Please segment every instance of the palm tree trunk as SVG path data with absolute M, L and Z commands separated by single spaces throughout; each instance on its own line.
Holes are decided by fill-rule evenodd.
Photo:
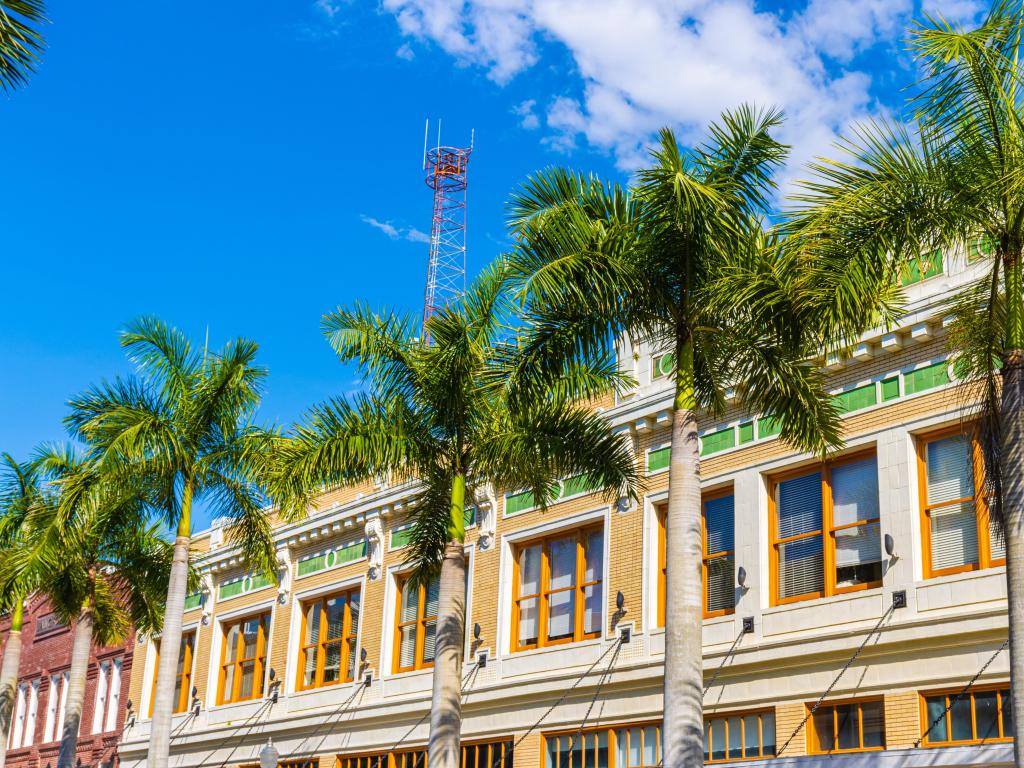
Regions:
M 90 593 L 75 624 L 69 674 L 64 723 L 58 757 L 57 768 L 75 768 L 77 744 L 84 701 L 85 688 L 93 636 L 93 628 L 95 619 L 93 598 Z
M 151 730 L 147 761 L 147 768 L 167 768 L 169 754 L 172 723 L 174 691 L 182 631 L 182 623 L 187 586 L 191 528 L 190 517 L 192 502 L 192 484 L 186 480 L 183 491 L 181 515 L 175 542 L 163 624 L 160 639 L 161 648 L 152 709 Z
M 0 666 L 0 768 L 4 767 L 12 717 L 15 703 L 22 646 L 22 634 L 24 603 L 19 596 L 12 609 L 11 625 L 4 651 L 2 666 Z
M 664 693 L 663 732 L 664 768 L 692 768 L 703 764 L 703 742 L 702 573 L 701 568 L 702 546 L 700 470 L 697 426 L 692 342 L 682 339 L 677 345 L 677 369 L 671 440 L 668 509 L 666 516 L 666 557 Z
M 453 481 L 451 507 L 450 539 L 446 545 L 441 567 L 429 736 L 428 761 L 429 768 L 460 768 L 461 704 L 461 682 L 465 640 L 466 566 L 463 548 L 465 478 L 460 473 Z

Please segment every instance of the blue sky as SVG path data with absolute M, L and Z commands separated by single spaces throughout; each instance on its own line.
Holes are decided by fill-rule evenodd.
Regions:
M 740 100 L 783 106 L 790 117 L 782 137 L 797 146 L 783 180 L 797 176 L 802 160 L 827 150 L 835 132 L 864 117 L 888 114 L 901 103 L 898 88 L 913 78 L 902 34 L 921 6 L 908 0 L 814 0 L 796 3 L 729 0 L 294 0 L 207 3 L 199 14 L 167 1 L 89 3 L 51 0 L 46 57 L 26 89 L 0 100 L 0 140 L 6 149 L 0 203 L 4 223 L 3 296 L 0 300 L 0 449 L 24 458 L 38 442 L 61 440 L 66 399 L 91 383 L 128 372 L 116 339 L 119 327 L 139 314 L 156 314 L 200 340 L 208 328 L 212 346 L 240 334 L 257 340 L 270 374 L 261 419 L 288 425 L 313 403 L 358 387 L 352 373 L 338 364 L 317 330 L 322 312 L 356 300 L 421 312 L 431 200 L 420 170 L 424 118 L 443 118 L 443 143 L 464 143 L 475 128 L 476 145 L 470 168 L 468 268 L 473 273 L 505 247 L 503 205 L 510 191 L 535 168 L 564 163 L 625 180 L 659 125 L 674 125 L 685 142 L 698 138 L 706 121 Z M 936 0 L 925 7 L 961 21 L 975 19 L 983 7 L 974 0 Z

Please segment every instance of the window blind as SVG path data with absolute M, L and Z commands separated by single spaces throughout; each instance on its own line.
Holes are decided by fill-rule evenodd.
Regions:
M 816 472 L 779 483 L 777 491 L 778 527 L 778 538 L 785 538 L 820 529 L 822 517 L 821 473 Z
M 815 472 L 779 483 L 777 493 L 778 537 L 783 538 L 807 533 L 822 528 L 822 506 L 821 473 Z M 822 592 L 824 585 L 822 537 L 818 535 L 778 545 L 778 589 L 779 597 L 783 599 L 811 592 Z
M 783 599 L 803 594 L 822 591 L 824 587 L 822 540 L 820 534 L 812 537 L 779 545 L 779 597 Z
M 931 505 L 959 499 L 970 498 L 974 496 L 974 479 L 971 458 L 971 441 L 965 436 L 956 436 L 927 443 L 927 503 Z
M 978 563 L 977 524 L 974 503 L 964 503 L 935 508 L 930 511 L 931 525 L 931 545 L 932 569 L 937 570 L 969 564 Z
M 728 495 L 704 501 L 704 511 L 706 534 L 706 553 L 711 554 L 719 552 L 732 551 L 734 547 L 734 499 L 733 495 Z

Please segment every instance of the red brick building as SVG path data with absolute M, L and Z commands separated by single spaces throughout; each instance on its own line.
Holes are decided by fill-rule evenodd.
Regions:
M 24 610 L 23 641 L 18 683 L 6 761 L 7 768 L 55 768 L 63 726 L 73 634 L 70 627 L 61 624 L 44 598 L 35 597 Z M 116 748 L 124 721 L 128 697 L 134 636 L 132 632 L 126 643 L 115 647 L 93 647 L 90 658 L 77 751 L 78 764 L 84 767 L 112 766 L 116 764 Z M 11 617 L 0 617 L 0 645 L 5 644 Z

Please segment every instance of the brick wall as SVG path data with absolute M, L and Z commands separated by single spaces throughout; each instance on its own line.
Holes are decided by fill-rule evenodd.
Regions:
M 40 597 L 34 597 L 26 609 L 22 633 L 23 645 L 19 669 L 19 685 L 39 682 L 35 727 L 31 731 L 31 745 L 7 751 L 6 765 L 10 768 L 53 768 L 56 764 L 60 734 L 56 733 L 53 739 L 44 742 L 47 711 L 50 705 L 50 677 L 68 672 L 70 664 L 73 629 L 56 622 L 48 602 Z M 108 647 L 93 646 L 90 657 L 77 751 L 77 756 L 83 766 L 116 762 L 116 745 L 124 722 L 127 703 L 131 696 L 132 671 L 134 658 L 134 630 L 122 645 Z M 106 730 L 107 713 L 103 713 L 99 733 L 92 733 L 101 663 L 111 664 L 116 658 L 121 661 L 119 695 L 113 727 Z M 5 646 L 11 620 L 5 616 L 0 621 L 0 640 Z M 106 679 L 110 681 L 113 675 L 108 671 Z

